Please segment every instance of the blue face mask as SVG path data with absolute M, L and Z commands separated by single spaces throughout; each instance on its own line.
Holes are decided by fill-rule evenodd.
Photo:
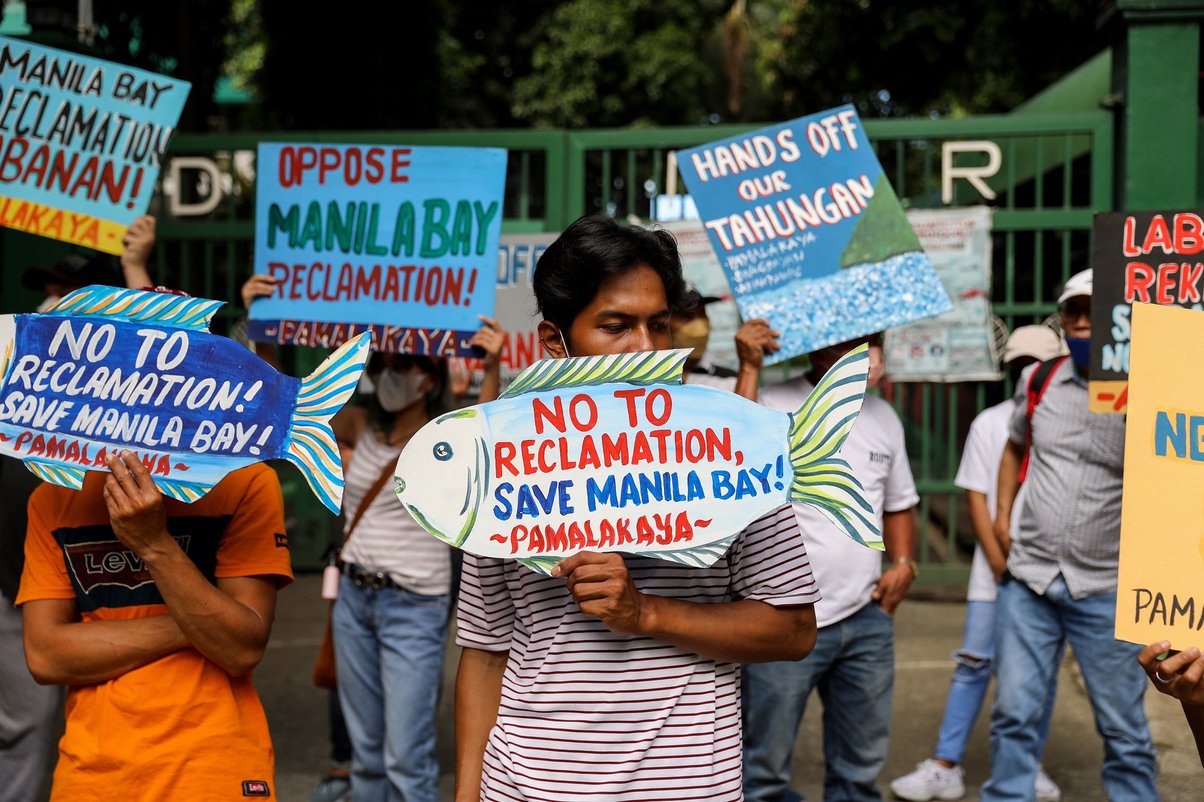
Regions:
M 1081 367 L 1088 367 L 1090 362 L 1090 338 L 1081 338 L 1065 336 L 1065 340 L 1071 357 L 1076 366 Z

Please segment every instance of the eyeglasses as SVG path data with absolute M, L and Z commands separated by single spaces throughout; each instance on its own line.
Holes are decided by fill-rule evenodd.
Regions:
M 1077 320 L 1081 317 L 1086 317 L 1089 321 L 1091 317 L 1091 305 L 1090 298 L 1081 296 L 1069 299 L 1059 306 L 1059 314 L 1068 321 L 1073 321 Z

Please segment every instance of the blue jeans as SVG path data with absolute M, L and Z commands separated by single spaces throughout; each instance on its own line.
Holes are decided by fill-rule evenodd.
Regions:
M 373 589 L 357 587 L 346 575 L 341 580 L 333 615 L 333 631 L 337 665 L 339 697 L 352 744 L 351 791 L 356 802 L 437 802 L 439 769 L 435 751 L 435 716 L 442 671 L 450 599 L 448 595 L 425 596 L 394 588 Z
M 817 687 L 822 702 L 825 764 L 824 797 L 826 802 L 881 800 L 876 782 L 887 757 L 894 672 L 893 620 L 874 602 L 844 620 L 819 629 L 815 650 L 803 661 L 754 664 L 743 666 L 744 789 L 746 802 L 783 802 L 790 782 L 793 747 L 811 690 Z
M 956 665 L 934 756 L 955 764 L 962 763 L 968 740 L 981 709 L 994 667 L 995 641 L 995 601 L 968 601 L 962 647 L 954 656 Z M 1056 695 L 1057 675 L 1056 670 L 1048 690 L 1047 700 L 1038 732 L 1038 756 L 1042 755 L 1047 739 Z M 1061 664 L 1061 649 L 1054 664 Z
M 1038 761 L 1038 733 L 1045 697 L 1034 689 L 1047 688 L 1058 667 L 1058 657 L 1065 643 L 1071 645 L 1084 677 L 1098 732 L 1104 740 L 1102 784 L 1111 802 L 1155 802 L 1159 799 L 1155 784 L 1155 757 L 1142 701 L 1148 680 L 1135 658 L 1141 647 L 1114 639 L 1115 591 L 1075 600 L 1060 574 L 1042 596 L 1020 581 L 1007 578 L 1000 586 L 997 604 L 997 695 L 991 722 L 991 777 L 982 790 L 981 802 L 1033 800 Z

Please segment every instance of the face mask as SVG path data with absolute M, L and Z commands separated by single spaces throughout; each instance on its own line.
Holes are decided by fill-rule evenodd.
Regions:
M 423 372 L 400 373 L 390 369 L 384 369 L 376 379 L 376 397 L 380 405 L 386 412 L 394 413 L 404 409 L 423 398 L 424 394 L 421 385 L 427 377 Z
M 362 395 L 371 395 L 376 393 L 376 386 L 366 370 L 361 373 L 357 388 L 358 392 Z
M 707 318 L 700 317 L 689 320 L 676 329 L 672 336 L 674 348 L 688 348 L 692 349 L 691 353 L 688 358 L 692 360 L 701 360 L 705 352 L 708 344 L 710 327 Z
M 1090 362 L 1090 338 L 1064 337 L 1072 359 L 1075 365 L 1079 367 L 1088 367 Z
M 558 335 L 562 342 L 562 346 L 564 351 L 565 357 L 571 357 L 567 344 L 567 342 L 563 334 L 563 332 L 558 329 Z
M 43 313 L 47 311 L 57 304 L 61 300 L 60 296 L 51 295 L 46 297 L 37 307 L 35 311 L 38 313 Z

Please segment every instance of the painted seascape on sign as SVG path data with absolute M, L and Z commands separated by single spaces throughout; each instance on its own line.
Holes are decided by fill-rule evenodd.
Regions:
M 780 350 L 765 361 L 770 364 L 861 336 L 949 311 L 951 302 L 905 215 L 852 106 L 848 105 L 679 152 L 677 162 L 745 320 L 763 317 L 780 333 Z
M 21 459 L 31 471 L 45 481 L 79 490 L 87 470 L 107 470 L 107 457 L 122 449 L 136 453 L 163 494 L 188 503 L 201 497 L 229 472 L 258 461 L 281 458 L 299 467 L 319 499 L 334 513 L 338 513 L 344 485 L 338 449 L 328 421 L 353 393 L 368 354 L 367 335 L 350 340 L 303 380 L 283 375 L 235 341 L 209 333 L 209 321 L 223 302 L 162 293 L 93 286 L 72 292 L 45 313 L 0 316 L 0 452 Z
M 780 413 L 711 387 L 681 384 L 681 372 L 688 349 L 540 361 L 519 375 L 499 400 L 440 416 L 413 436 L 397 463 L 395 480 L 400 501 L 420 525 L 437 538 L 475 555 L 513 559 L 546 574 L 558 560 L 582 550 L 614 551 L 645 555 L 694 566 L 713 565 L 747 524 L 790 501 L 813 504 L 852 539 L 880 550 L 882 542 L 875 514 L 839 450 L 857 417 L 865 394 L 869 351 L 863 346 L 839 361 L 795 414 Z

